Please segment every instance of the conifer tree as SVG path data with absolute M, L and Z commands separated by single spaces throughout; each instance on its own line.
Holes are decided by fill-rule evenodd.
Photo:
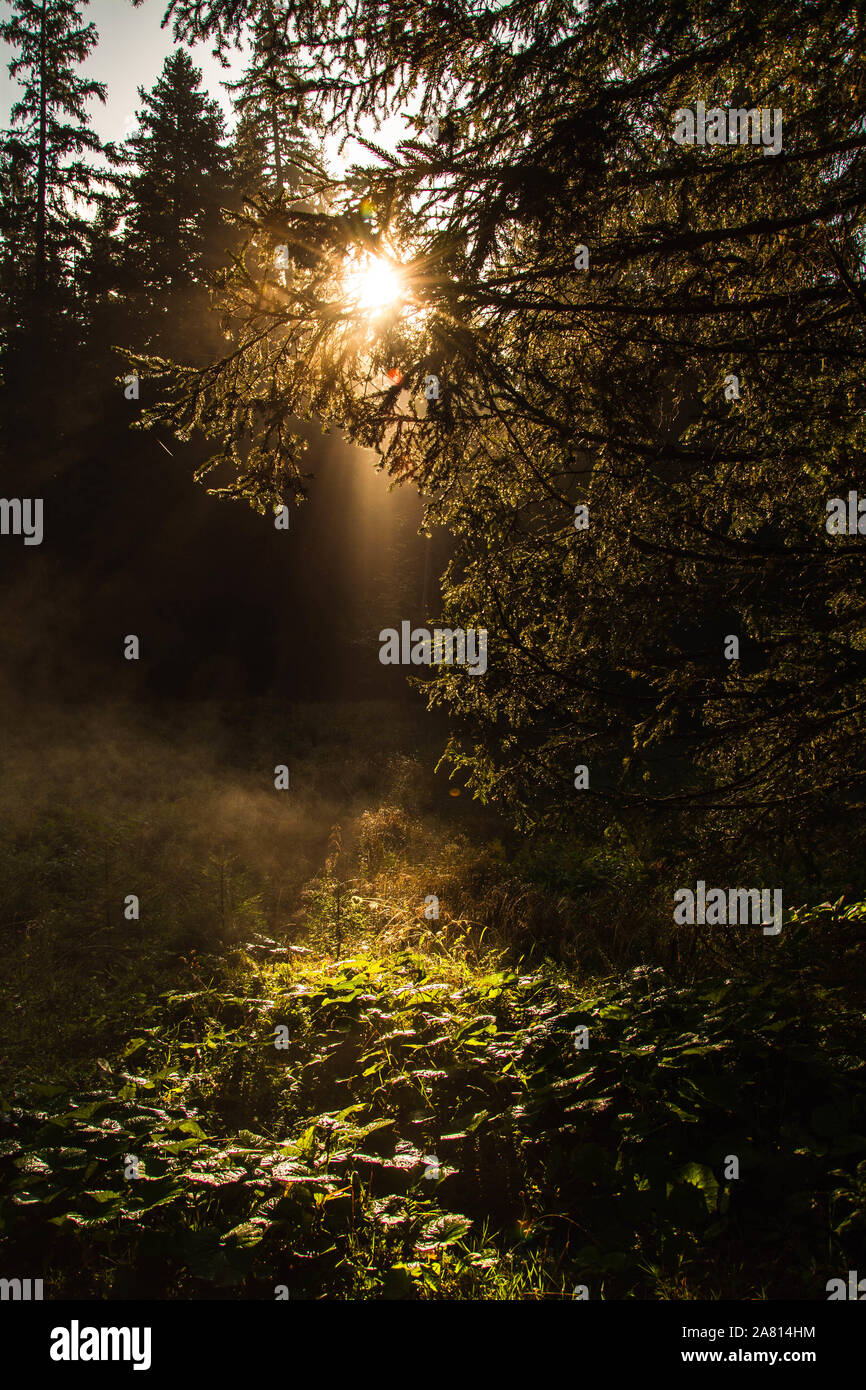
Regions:
M 151 92 L 139 88 L 142 107 L 137 111 L 138 129 L 125 143 L 123 157 L 129 171 L 121 185 L 125 211 L 121 258 L 123 294 L 147 317 L 149 305 L 155 305 L 158 322 L 169 324 L 194 308 L 201 313 L 210 275 L 223 263 L 228 238 L 224 213 L 230 190 L 230 158 L 220 105 L 202 89 L 201 74 L 181 47 L 167 57 L 161 74 Z
M 841 0 L 805 7 L 710 0 L 694 12 L 668 0 L 613 7 L 519 0 L 506 8 L 465 0 L 449 7 L 295 0 L 279 45 L 323 117 L 350 133 L 361 115 L 402 111 L 440 126 L 350 172 L 333 216 L 288 209 L 262 217 L 250 233 L 259 246 L 291 245 L 293 273 L 279 289 L 253 282 L 248 265 L 228 280 L 226 300 L 236 339 L 220 368 L 168 371 L 154 419 L 206 430 L 238 475 L 234 493 L 264 505 L 301 476 L 303 447 L 290 426 L 294 415 L 314 413 L 380 453 L 383 467 L 418 484 L 429 498 L 428 519 L 457 533 L 461 553 L 444 578 L 445 621 L 489 629 L 488 671 L 482 679 L 453 666 L 431 674 L 431 698 L 459 717 L 451 755 L 481 797 L 503 800 L 528 823 L 573 826 L 597 797 L 653 816 L 703 816 L 717 830 L 791 829 L 862 812 L 866 723 L 865 594 L 854 538 L 826 533 L 827 500 L 847 496 L 864 443 L 864 87 L 850 7 Z M 720 110 L 781 116 L 781 144 L 679 141 L 681 111 Z M 244 0 L 170 0 L 177 34 L 226 44 L 263 9 Z M 402 280 L 402 297 L 375 317 L 351 288 L 372 257 Z M 574 766 L 589 766 L 589 788 L 577 789 Z
M 24 322 L 24 307 L 28 292 L 29 275 L 34 259 L 34 238 L 36 189 L 30 152 L 23 142 L 7 133 L 0 150 L 0 340 L 5 384 L 11 387 L 10 360 L 20 355 L 20 337 Z
M 89 99 L 106 100 L 106 85 L 83 77 L 76 70 L 98 42 L 96 26 L 81 17 L 88 0 L 12 0 L 12 13 L 0 26 L 0 35 L 14 50 L 8 70 L 24 89 L 11 110 L 11 129 L 5 137 L 6 154 L 3 185 L 5 230 L 27 254 L 26 297 L 20 304 L 22 322 L 27 322 L 30 334 L 41 338 L 52 302 L 56 305 L 70 279 L 73 254 L 84 248 L 87 226 L 85 208 L 99 202 L 108 173 L 94 158 L 110 154 L 90 127 Z M 32 231 L 21 220 L 32 216 Z
M 283 190 L 297 194 L 312 175 L 317 178 L 319 171 L 311 158 L 311 119 L 300 80 L 292 63 L 287 60 L 284 52 L 287 18 L 277 0 L 267 0 L 254 20 L 250 33 L 250 58 L 242 79 L 225 85 L 233 94 L 238 120 L 235 142 L 237 160 L 243 183 L 252 177 L 254 185 L 245 191 L 256 191 L 257 186 L 278 195 Z

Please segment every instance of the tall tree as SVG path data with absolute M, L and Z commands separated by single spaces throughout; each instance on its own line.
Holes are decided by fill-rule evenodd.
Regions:
M 34 261 L 34 240 L 36 188 L 30 151 L 23 142 L 7 134 L 0 148 L 0 346 L 0 360 L 3 364 L 4 381 L 7 387 L 12 386 L 10 362 L 20 357 L 20 334 L 24 325 L 23 312 L 28 290 L 29 273 Z
M 451 666 L 434 674 L 430 696 L 458 714 L 463 731 L 450 750 L 481 796 L 502 799 L 527 821 L 573 825 L 590 797 L 659 814 L 702 811 L 713 826 L 803 828 L 814 820 L 862 812 L 866 721 L 865 594 L 855 539 L 826 533 L 826 502 L 847 495 L 864 442 L 864 82 L 855 23 L 844 0 L 809 7 L 710 0 L 692 14 L 674 0 L 589 7 L 523 0 L 505 6 L 462 0 L 447 8 L 295 0 L 281 45 L 323 113 L 349 131 L 361 116 L 413 104 L 417 118 L 438 117 L 438 137 L 410 140 L 348 176 L 339 216 L 292 211 L 260 219 L 257 241 L 293 246 L 293 276 L 277 294 L 237 274 L 227 288 L 237 341 L 219 369 L 169 372 L 155 418 L 209 431 L 238 474 L 237 494 L 268 499 L 302 470 L 291 414 L 314 412 L 380 452 L 384 467 L 418 482 L 430 499 L 428 518 L 458 533 L 461 553 L 444 580 L 448 624 L 489 628 L 489 667 L 483 678 Z M 171 0 L 178 34 L 225 42 L 261 9 L 239 0 Z M 741 110 L 751 141 L 681 143 L 679 111 Z M 403 284 L 392 311 L 370 317 L 368 296 L 353 292 L 366 263 L 380 280 L 389 267 Z M 400 380 L 376 377 L 397 365 Z
M 278 0 L 266 0 L 253 22 L 249 38 L 250 54 L 245 72 L 237 82 L 225 84 L 233 94 L 238 120 L 236 144 L 242 172 L 256 176 L 262 185 L 277 194 L 284 189 L 297 193 L 311 173 L 319 172 L 311 164 L 310 139 L 311 116 L 308 111 L 304 88 L 294 64 L 286 58 L 285 46 L 288 17 Z
M 90 126 L 87 105 L 91 98 L 106 101 L 106 85 L 81 76 L 75 71 L 98 42 L 96 25 L 83 22 L 82 11 L 89 0 L 12 0 L 12 15 L 0 25 L 0 36 L 17 51 L 9 65 L 10 76 L 17 78 L 24 91 L 12 108 L 10 137 L 14 143 L 16 168 L 26 167 L 33 184 L 34 224 L 28 284 L 38 307 L 37 321 L 42 321 L 48 295 L 60 287 L 69 275 L 71 253 L 83 247 L 86 233 L 84 209 L 99 198 L 107 171 L 92 159 L 107 152 Z
M 201 74 L 181 47 L 167 57 L 162 72 L 151 92 L 139 88 L 138 131 L 126 142 L 123 157 L 130 171 L 123 182 L 125 217 L 122 257 L 125 295 L 147 315 L 147 306 L 154 302 L 159 322 L 204 304 L 209 275 L 224 263 L 227 234 L 224 212 L 230 189 L 230 158 L 220 106 L 202 89 Z

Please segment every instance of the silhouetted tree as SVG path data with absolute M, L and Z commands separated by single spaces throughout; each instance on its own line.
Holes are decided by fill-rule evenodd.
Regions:
M 17 272 L 19 324 L 26 324 L 30 343 L 38 352 L 46 347 L 49 326 L 62 308 L 69 312 L 73 257 L 84 249 L 87 227 L 86 209 L 99 201 L 107 175 L 106 163 L 97 164 L 92 156 L 112 156 L 90 127 L 87 103 L 93 97 L 105 102 L 106 85 L 83 77 L 76 70 L 98 42 L 96 26 L 81 19 L 87 0 L 12 0 L 12 15 L 0 25 L 0 35 L 15 51 L 8 70 L 24 89 L 11 110 L 11 129 L 4 138 L 3 219 L 4 240 L 15 245 L 15 255 L 26 257 L 26 273 Z
M 166 58 L 163 70 L 152 91 L 138 89 L 142 105 L 136 114 L 140 129 L 125 142 L 123 157 L 130 171 L 122 183 L 123 216 L 120 291 L 143 325 L 149 324 L 162 347 L 170 341 L 176 346 L 180 328 L 193 335 L 201 330 L 210 278 L 223 263 L 230 238 L 224 215 L 231 189 L 230 157 L 220 105 L 203 91 L 200 73 L 185 50 L 178 49 Z
M 233 95 L 238 122 L 235 138 L 236 163 L 242 184 L 241 192 L 258 192 L 265 189 L 276 195 L 285 188 L 291 195 L 304 185 L 305 175 L 319 176 L 319 171 L 311 157 L 311 115 L 308 111 L 304 89 L 294 65 L 284 54 L 287 19 L 283 8 L 275 1 L 263 4 L 250 32 L 250 58 L 243 75 L 237 82 L 225 84 Z

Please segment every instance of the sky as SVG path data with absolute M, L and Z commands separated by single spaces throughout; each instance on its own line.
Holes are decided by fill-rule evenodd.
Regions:
M 107 103 L 103 106 L 97 99 L 90 103 L 91 124 L 103 141 L 124 139 L 129 133 L 139 101 L 137 87 L 151 88 L 159 75 L 165 58 L 175 48 L 170 27 L 160 28 L 166 5 L 165 0 L 147 0 L 135 10 L 129 0 L 92 0 L 83 12 L 83 19 L 95 22 L 99 33 L 99 43 L 80 70 L 90 77 L 108 85 Z M 229 97 L 220 84 L 241 75 L 242 55 L 236 54 L 231 70 L 225 71 L 211 54 L 209 45 L 199 43 L 191 51 L 196 66 L 202 69 L 204 83 L 211 95 L 219 99 L 228 117 L 230 110 Z M 9 51 L 5 44 L 0 47 L 0 124 L 8 126 L 10 109 L 20 89 L 8 74 Z M 0 0 L 0 14 L 5 20 L 10 10 L 10 0 Z
M 89 104 L 93 128 L 103 141 L 126 139 L 135 124 L 134 114 L 140 103 L 137 87 L 151 88 L 161 71 L 165 57 L 175 48 L 170 27 L 161 28 L 167 0 L 147 0 L 138 8 L 133 8 L 131 0 L 91 0 L 82 16 L 96 23 L 100 41 L 80 70 L 91 78 L 106 83 L 108 90 L 105 106 L 95 99 Z M 195 65 L 202 70 L 204 86 L 221 104 L 228 119 L 231 115 L 230 97 L 221 84 L 239 78 L 244 64 L 244 52 L 232 52 L 227 70 L 212 56 L 209 44 L 199 43 L 190 49 Z M 11 107 L 20 90 L 8 74 L 8 63 L 11 52 L 5 44 L 0 44 L 0 127 L 8 127 Z M 355 160 L 375 162 L 375 157 L 350 143 L 341 159 L 337 154 L 338 138 L 326 138 L 325 147 L 329 166 L 337 173 Z M 401 117 L 395 117 L 379 131 L 369 119 L 363 123 L 362 132 L 387 147 L 395 145 L 407 128 Z M 0 14 L 5 20 L 10 10 L 10 0 L 0 0 Z

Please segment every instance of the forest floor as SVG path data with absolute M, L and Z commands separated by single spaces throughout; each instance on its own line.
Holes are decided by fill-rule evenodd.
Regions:
M 420 789 L 425 752 L 409 739 L 387 770 L 388 787 L 304 787 L 302 754 L 291 764 L 300 802 L 276 832 L 272 796 L 193 751 L 173 747 L 168 791 L 156 733 L 107 744 L 102 720 L 102 782 L 95 788 L 87 734 L 51 764 L 64 770 L 64 811 L 22 760 L 7 768 L 7 816 L 0 851 L 4 909 L 0 1041 L 0 1274 L 44 1279 L 46 1298 L 826 1299 L 825 1282 L 863 1264 L 866 1223 L 866 1102 L 862 967 L 866 941 L 866 904 L 837 901 L 791 911 L 770 955 L 747 927 L 684 961 L 668 945 L 669 895 L 654 892 L 621 836 L 594 848 L 568 846 L 569 884 L 556 879 L 550 845 L 523 856 L 486 822 Z M 316 767 L 341 765 L 340 730 L 357 729 L 358 713 L 330 711 L 326 736 L 312 714 L 294 716 L 295 751 L 304 732 Z M 370 710 L 370 729 L 393 741 L 400 721 Z M 296 841 L 290 873 L 278 873 L 280 834 Z M 234 767 L 248 768 L 247 745 L 234 730 Z M 140 920 L 125 920 L 126 890 L 140 897 Z M 343 806 L 342 830 L 328 825 L 333 801 Z M 129 810 L 129 783 L 148 770 Z

